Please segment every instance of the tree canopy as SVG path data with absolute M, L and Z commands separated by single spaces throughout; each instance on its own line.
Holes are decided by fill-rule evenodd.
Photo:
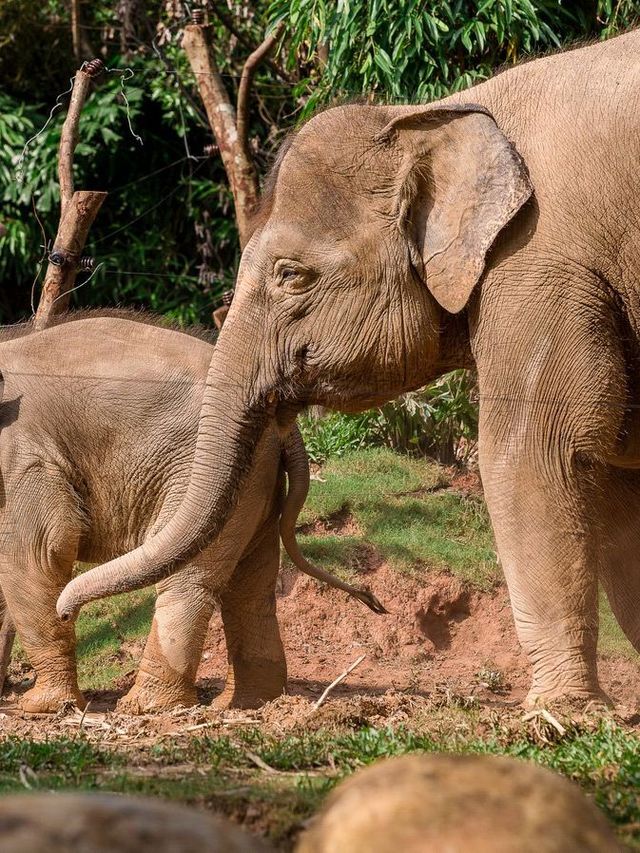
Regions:
M 119 0 L 115 3 L 50 0 L 5 0 L 0 7 L 0 245 L 0 323 L 12 322 L 29 315 L 38 295 L 38 271 L 56 228 L 58 197 L 55 163 L 70 79 L 81 61 L 100 56 L 107 67 L 84 107 L 75 167 L 84 188 L 108 190 L 109 196 L 92 229 L 87 249 L 100 265 L 84 288 L 89 273 L 80 273 L 75 304 L 146 306 L 179 320 L 210 322 L 210 312 L 233 281 L 240 251 L 230 192 L 219 155 L 204 150 L 214 141 L 181 43 L 182 30 L 189 19 L 185 5 L 177 0 Z M 496 67 L 585 38 L 605 38 L 633 24 L 639 12 L 633 0 L 375 0 L 212 0 L 205 10 L 213 30 L 214 54 L 226 86 L 235 93 L 245 58 L 280 21 L 285 29 L 275 54 L 259 68 L 252 87 L 250 145 L 260 175 L 264 175 L 284 134 L 322 105 L 354 97 L 391 102 L 432 100 L 486 78 Z

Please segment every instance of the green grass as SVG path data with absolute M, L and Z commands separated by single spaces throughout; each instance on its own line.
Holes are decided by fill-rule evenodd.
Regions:
M 330 789 L 347 775 L 378 759 L 413 752 L 459 752 L 479 754 L 502 754 L 542 764 L 577 782 L 605 813 L 623 841 L 640 847 L 640 802 L 637 794 L 640 783 L 640 737 L 604 720 L 591 730 L 574 727 L 555 743 L 535 743 L 523 728 L 515 733 L 495 722 L 481 739 L 475 733 L 474 711 L 455 711 L 440 719 L 434 729 L 374 728 L 368 725 L 352 730 L 331 731 L 322 729 L 298 735 L 268 735 L 257 729 L 240 730 L 229 736 L 191 738 L 135 752 L 135 748 L 103 748 L 83 739 L 55 739 L 40 744 L 11 738 L 0 742 L 0 792 L 22 791 L 25 769 L 32 788 L 50 790 L 79 789 L 139 793 L 199 804 L 244 819 L 250 812 L 263 814 L 262 824 L 273 843 L 286 849 L 303 821 L 315 812 Z M 251 756 L 258 756 L 273 772 L 257 768 Z
M 357 525 L 359 535 L 341 538 L 329 536 L 300 536 L 305 551 L 312 559 L 324 562 L 333 572 L 346 566 L 357 569 L 358 556 L 373 546 L 383 560 L 399 571 L 421 574 L 430 570 L 449 570 L 482 589 L 488 589 L 500 578 L 487 514 L 481 499 L 446 490 L 449 481 L 443 468 L 428 460 L 417 460 L 383 449 L 365 449 L 330 461 L 322 470 L 324 482 L 314 481 L 300 521 L 309 524 L 322 519 L 330 519 L 342 511 L 348 511 Z
M 115 597 L 95 602 L 83 609 L 77 626 L 79 679 L 84 689 L 103 689 L 112 685 L 115 680 L 137 666 L 137 657 L 128 648 L 145 638 L 149 631 L 153 610 L 155 597 L 152 590 L 142 590 L 128 595 Z
M 616 621 L 605 595 L 601 590 L 599 605 L 599 617 L 600 621 L 599 640 L 599 650 L 601 654 L 622 656 L 632 660 L 639 661 L 638 653 L 631 644 Z

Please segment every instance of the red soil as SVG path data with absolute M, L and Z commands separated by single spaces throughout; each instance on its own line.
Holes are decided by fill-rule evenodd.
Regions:
M 518 644 L 506 589 L 501 585 L 490 593 L 470 592 L 457 577 L 441 573 L 421 580 L 398 573 L 375 559 L 364 579 L 391 613 L 379 617 L 342 593 L 322 587 L 314 581 L 287 569 L 283 573 L 277 609 L 289 666 L 289 692 L 316 699 L 326 686 L 362 654 L 367 657 L 331 695 L 337 696 L 398 690 L 422 694 L 440 692 L 462 697 L 474 696 L 483 704 L 514 704 L 523 699 L 529 685 L 530 667 Z M 640 669 L 637 662 L 621 658 L 601 657 L 599 664 L 603 687 L 616 702 L 636 710 L 640 705 Z M 225 671 L 225 654 L 220 619 L 213 618 L 199 675 L 213 688 Z

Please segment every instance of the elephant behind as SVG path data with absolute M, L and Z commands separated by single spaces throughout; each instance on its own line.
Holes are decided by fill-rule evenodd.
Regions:
M 70 578 L 75 561 L 100 562 L 141 544 L 176 510 L 188 482 L 206 373 L 213 347 L 206 339 L 162 327 L 138 315 L 71 315 L 53 328 L 33 333 L 29 326 L 0 331 L 0 368 L 3 378 L 0 412 L 0 581 L 9 612 L 38 679 L 22 699 L 25 711 L 54 712 L 66 701 L 85 704 L 77 684 L 74 627 L 57 619 L 54 601 Z M 308 491 L 309 473 L 304 447 L 296 427 L 282 440 L 274 427 L 264 434 L 254 458 L 247 452 L 248 478 L 238 506 L 216 543 L 193 550 L 190 561 L 175 576 L 159 585 L 154 618 L 134 686 L 121 702 L 122 709 L 137 712 L 196 702 L 195 675 L 215 599 L 220 598 L 229 664 L 226 686 L 217 704 L 251 707 L 280 695 L 286 687 L 286 664 L 276 617 L 275 586 L 279 563 L 279 530 L 294 560 L 304 571 L 345 590 L 379 612 L 383 609 L 369 592 L 355 589 L 305 562 L 295 544 L 295 521 Z M 12 640 L 5 617 L 2 657 Z M 285 469 L 289 479 L 288 496 L 283 495 Z

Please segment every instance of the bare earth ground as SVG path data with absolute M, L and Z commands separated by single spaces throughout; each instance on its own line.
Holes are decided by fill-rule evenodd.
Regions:
M 283 569 L 278 609 L 288 662 L 290 699 L 284 698 L 260 712 L 238 715 L 281 731 L 295 728 L 326 687 L 361 655 L 367 656 L 345 680 L 331 691 L 329 703 L 338 714 L 353 703 L 337 701 L 353 699 L 357 705 L 368 697 L 379 697 L 367 706 L 384 719 L 403 706 L 402 718 L 409 722 L 411 708 L 419 711 L 451 700 L 465 705 L 522 715 L 520 704 L 529 684 L 529 667 L 516 639 L 506 588 L 500 584 L 488 594 L 468 589 L 461 580 L 444 572 L 430 577 L 427 583 L 392 570 L 383 564 L 372 567 L 365 579 L 391 613 L 379 617 L 337 591 L 328 590 L 290 570 Z M 640 669 L 638 661 L 617 655 L 600 655 L 599 666 L 603 687 L 615 702 L 617 718 L 640 728 Z M 199 674 L 201 697 L 205 706 L 221 690 L 226 658 L 220 618 L 213 616 Z M 58 728 L 52 719 L 29 717 L 15 710 L 16 693 L 6 696 L 0 726 L 3 732 L 35 737 Z M 115 690 L 90 693 L 91 705 L 88 722 L 95 712 L 113 712 L 116 700 L 133 682 L 133 672 L 121 679 Z M 180 715 L 161 714 L 146 718 L 145 728 L 159 732 L 180 729 Z M 222 721 L 226 717 L 208 708 L 205 719 Z M 185 716 L 185 725 L 192 725 L 195 711 Z M 109 714 L 117 728 L 118 715 Z
M 364 654 L 365 658 L 345 680 L 331 691 L 331 701 L 352 697 L 380 696 L 379 709 L 383 709 L 385 694 L 395 708 L 398 693 L 430 702 L 453 697 L 472 706 L 517 711 L 530 683 L 529 665 L 517 642 L 506 587 L 498 582 L 490 591 L 481 591 L 448 572 L 427 571 L 416 565 L 414 574 L 400 572 L 389 566 L 372 546 L 360 557 L 357 583 L 369 586 L 390 612 L 380 617 L 340 592 L 327 588 L 285 566 L 281 572 L 278 593 L 278 612 L 289 669 L 289 694 L 300 699 L 277 703 L 286 717 L 294 705 L 300 708 L 319 698 L 326 686 Z M 640 655 L 616 652 L 599 655 L 599 670 L 603 687 L 614 702 L 618 715 L 632 724 L 640 722 Z M 227 659 L 219 614 L 213 615 L 198 676 L 201 700 L 207 705 L 222 688 Z M 319 536 L 346 537 L 358 532 L 358 523 L 345 508 L 331 517 L 301 527 L 299 531 Z M 112 712 L 119 697 L 133 684 L 134 671 L 120 678 L 112 690 L 89 692 L 92 712 Z M 14 708 L 19 693 L 25 688 L 24 683 L 0 705 L 10 715 L 0 718 L 0 731 L 10 732 L 16 723 L 23 733 L 32 724 L 34 738 L 44 720 L 29 720 Z M 446 488 L 466 496 L 480 497 L 483 489 L 475 472 L 453 472 Z M 141 654 L 144 640 L 136 640 L 125 650 L 135 658 Z M 268 708 L 259 718 L 266 720 L 271 712 Z M 172 726 L 176 715 L 168 715 Z M 288 729 L 288 721 L 280 721 Z

